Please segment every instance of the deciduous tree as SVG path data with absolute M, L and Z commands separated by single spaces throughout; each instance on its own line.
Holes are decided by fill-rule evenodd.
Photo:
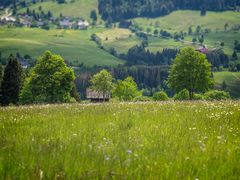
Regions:
M 107 71 L 105 70 L 103 70 L 93 76 L 90 81 L 91 85 L 91 89 L 92 89 L 98 92 L 99 93 L 103 93 L 103 97 L 106 98 L 107 94 L 111 93 L 111 92 L 113 88 L 113 78 L 111 74 Z
M 211 65 L 207 60 L 205 55 L 196 51 L 192 48 L 190 47 L 186 47 L 188 48 L 183 48 L 177 56 L 171 68 L 170 73 L 168 80 L 169 87 L 173 89 L 178 92 L 186 88 L 189 92 L 190 99 L 192 99 L 195 92 L 204 92 L 206 91 L 212 86 L 213 82 L 211 76 Z
M 25 81 L 23 89 L 21 93 L 20 99 L 23 104 L 36 103 L 49 103 L 70 102 L 70 93 L 73 87 L 73 82 L 75 78 L 72 68 L 68 68 L 64 62 L 63 58 L 61 56 L 53 54 L 49 51 L 46 51 L 43 56 L 39 58 L 37 63 L 33 69 L 30 76 Z
M 134 98 L 142 95 L 142 92 L 138 90 L 137 84 L 136 83 L 132 77 L 128 77 L 124 80 L 119 80 L 116 84 L 113 92 L 113 96 L 117 97 L 121 100 L 126 101 L 130 101 L 134 99 Z

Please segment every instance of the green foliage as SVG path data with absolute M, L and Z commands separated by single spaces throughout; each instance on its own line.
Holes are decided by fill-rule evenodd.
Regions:
M 1 85 L 3 77 L 3 67 L 1 63 L 0 64 L 0 91 L 1 89 Z
M 153 94 L 153 100 L 158 101 L 167 101 L 169 98 L 167 94 L 163 91 L 159 91 L 161 92 L 157 92 Z
M 138 96 L 134 98 L 133 101 L 136 102 L 147 102 L 152 101 L 152 98 L 145 96 Z
M 73 87 L 73 82 L 75 78 L 72 68 L 68 68 L 64 62 L 63 58 L 58 55 L 53 54 L 49 51 L 46 51 L 39 59 L 36 65 L 33 69 L 30 75 L 26 80 L 22 89 L 20 99 L 21 103 L 25 104 L 36 103 L 51 103 L 70 102 L 70 93 Z
M 92 10 L 90 16 L 90 17 L 95 23 L 97 20 L 97 14 L 96 10 Z
M 74 98 L 76 102 L 80 102 L 81 99 L 80 96 L 79 92 L 78 92 L 75 84 L 74 84 L 70 94 L 72 98 Z
M 142 92 L 138 90 L 137 84 L 136 83 L 132 77 L 127 77 L 127 78 L 123 80 L 119 80 L 116 84 L 113 91 L 113 96 L 119 98 L 119 100 L 124 101 L 130 101 L 134 99 L 134 98 L 142 95 Z
M 193 99 L 194 100 L 205 100 L 206 99 L 204 95 L 202 94 L 194 94 Z
M 12 55 L 10 55 L 8 63 L 6 67 L 5 66 L 4 74 L 1 86 L 0 103 L 3 105 L 9 105 L 10 103 L 15 104 L 17 104 L 19 100 L 19 95 L 22 84 L 22 68 L 20 64 L 16 58 Z
M 189 92 L 190 99 L 192 99 L 195 92 L 206 92 L 213 84 L 213 82 L 211 76 L 211 66 L 208 62 L 205 55 L 198 52 L 194 49 L 190 47 L 185 47 L 187 48 L 183 48 L 177 56 L 171 68 L 170 73 L 168 80 L 169 87 L 177 91 L 178 92 L 182 90 L 183 89 L 187 89 Z
M 115 66 L 124 62 L 103 50 L 99 48 L 97 44 L 90 40 L 90 36 L 95 33 L 104 31 L 104 28 L 97 28 L 89 29 L 85 31 L 67 30 L 51 29 L 48 31 L 37 28 L 9 28 L 0 26 L 0 48 L 2 52 L 2 60 L 9 56 L 10 53 L 15 54 L 19 51 L 23 56 L 27 54 L 31 56 L 33 59 L 37 59 L 41 54 L 41 52 L 45 52 L 47 48 L 51 50 L 56 54 L 60 54 L 64 59 L 68 61 L 71 66 L 76 66 L 83 62 L 85 66 L 91 67 L 95 65 L 102 66 Z
M 186 89 L 184 89 L 178 93 L 174 95 L 174 100 L 181 100 L 179 101 L 184 100 L 190 100 L 190 98 L 189 91 Z
M 103 93 L 104 98 L 109 92 L 110 94 L 113 88 L 113 78 L 111 74 L 106 70 L 101 70 L 101 71 L 93 76 L 90 81 L 91 85 L 91 89 L 92 89 L 100 93 Z
M 207 100 L 226 100 L 231 99 L 231 97 L 229 93 L 224 91 L 214 90 L 207 92 L 203 95 L 205 96 Z

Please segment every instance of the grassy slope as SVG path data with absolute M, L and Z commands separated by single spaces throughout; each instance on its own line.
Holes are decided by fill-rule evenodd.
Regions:
M 142 41 L 129 30 L 127 29 L 114 28 L 114 29 L 107 30 L 103 32 L 99 33 L 97 33 L 97 35 L 102 41 L 103 45 L 109 49 L 112 47 L 117 50 L 118 53 L 127 53 L 128 49 L 132 47 L 137 44 L 140 44 L 141 42 Z
M 225 44 L 224 50 L 228 55 L 232 55 L 233 50 L 232 49 L 234 44 L 234 40 L 240 39 L 240 32 L 224 32 L 224 27 L 225 23 L 229 23 L 229 29 L 233 25 L 239 24 L 240 13 L 234 12 L 229 12 L 231 11 L 220 13 L 212 12 L 208 12 L 207 16 L 201 17 L 198 11 L 176 11 L 167 16 L 156 18 L 138 18 L 132 19 L 137 23 L 146 30 L 149 26 L 154 31 L 156 22 L 158 22 L 158 26 L 157 29 L 163 29 L 173 33 L 182 31 L 187 32 L 189 26 L 193 26 L 193 30 L 194 32 L 197 25 L 201 25 L 202 29 L 209 28 L 213 31 L 209 34 L 205 35 L 205 42 L 211 50 L 217 41 L 223 41 Z M 188 44 L 182 44 L 181 42 L 177 42 L 172 39 L 166 39 L 162 38 L 150 37 L 149 40 L 149 49 L 154 52 L 160 51 L 164 48 L 180 48 L 190 45 Z M 123 40 L 121 39 L 117 39 L 114 41 L 109 42 L 105 42 L 105 46 L 111 46 L 115 48 L 120 52 L 122 51 L 126 51 L 123 47 L 127 47 L 131 45 L 139 44 L 140 40 L 137 38 L 127 38 Z M 187 41 L 192 41 L 193 36 L 188 36 L 184 39 Z M 216 33 L 216 29 L 218 29 L 218 33 Z M 200 45 L 196 45 L 197 48 Z
M 186 11 L 176 11 L 167 16 L 155 18 L 135 18 L 134 21 L 141 26 L 145 28 L 149 27 L 153 29 L 157 21 L 159 26 L 158 29 L 162 29 L 167 30 L 170 32 L 178 32 L 182 30 L 183 31 L 187 32 L 189 27 L 192 26 L 194 30 L 199 24 L 203 29 L 208 28 L 215 30 L 217 27 L 220 31 L 224 31 L 224 26 L 227 22 L 228 23 L 230 28 L 232 25 L 239 24 L 240 14 L 239 12 L 234 12 L 230 11 L 217 13 L 215 12 L 207 12 L 207 16 L 200 16 L 200 12 L 198 11 L 188 11 L 184 10 Z
M 115 104 L 93 105 L 67 105 L 0 108 L 0 179 L 100 179 L 237 179 L 240 175 L 240 166 L 239 145 L 240 141 L 239 130 L 240 102 L 168 102 L 160 104 L 155 103 L 139 104 Z
M 51 30 L 47 31 L 39 29 L 19 28 L 0 28 L 0 50 L 5 57 L 12 53 L 20 52 L 23 55 L 28 54 L 35 58 L 39 56 L 46 50 L 50 50 L 54 52 L 63 56 L 67 60 L 72 62 L 77 61 L 78 64 L 82 62 L 86 65 L 90 66 L 95 65 L 116 65 L 123 62 L 118 59 L 114 57 L 106 52 L 98 48 L 95 42 L 89 40 L 92 33 L 98 32 L 102 32 L 104 29 L 91 29 L 87 31 L 60 30 Z
M 38 11 L 38 7 L 41 5 L 44 12 L 48 12 L 50 10 L 56 18 L 57 17 L 60 15 L 61 12 L 64 16 L 81 17 L 82 17 L 86 19 L 90 19 L 90 11 L 96 9 L 97 11 L 98 0 L 75 0 L 75 2 L 71 3 L 70 2 L 63 4 L 59 4 L 55 2 L 51 1 L 44 2 L 35 4 L 30 6 L 30 10 L 36 9 L 35 10 L 37 13 Z M 26 8 L 23 8 L 18 11 L 19 13 L 26 12 Z
M 216 87 L 220 88 L 223 82 L 225 81 L 227 85 L 227 87 L 229 90 L 231 95 L 235 97 L 240 98 L 240 72 L 235 72 L 237 73 L 231 72 L 218 72 L 214 73 L 214 78 L 216 83 Z

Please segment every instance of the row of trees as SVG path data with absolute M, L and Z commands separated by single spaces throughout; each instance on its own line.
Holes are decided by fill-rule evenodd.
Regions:
M 104 20 L 111 21 L 118 21 L 122 19 L 127 19 L 139 16 L 152 17 L 169 14 L 171 12 L 178 9 L 201 10 L 201 15 L 205 15 L 207 10 L 219 11 L 236 9 L 240 4 L 239 0 L 196 0 L 163 0 L 133 0 L 135 1 L 129 0 L 99 0 L 98 8 L 101 15 Z
M 16 104 L 21 103 L 21 104 L 44 103 L 52 103 L 67 102 L 71 101 L 71 95 L 76 97 L 77 96 L 74 90 L 77 91 L 74 87 L 74 81 L 75 77 L 72 68 L 68 68 L 64 62 L 63 58 L 57 55 L 52 54 L 51 52 L 47 51 L 38 61 L 34 68 L 30 72 L 25 78 L 22 68 L 17 59 L 17 58 L 11 55 L 9 59 L 8 63 L 5 68 L 4 73 L 1 84 L 0 95 L 0 103 L 3 105 Z
M 213 86 L 213 79 L 211 76 L 211 65 L 207 60 L 205 55 L 196 51 L 192 48 L 188 47 L 187 48 L 183 48 L 177 56 L 170 70 L 170 73 L 167 82 L 168 86 L 176 92 L 174 99 L 178 100 L 187 99 L 195 99 L 200 97 L 198 96 L 196 97 L 195 93 L 204 93 L 210 90 Z M 116 84 L 113 84 L 113 79 L 112 75 L 105 70 L 103 70 L 91 78 L 92 89 L 98 92 L 103 92 L 103 94 L 109 93 L 112 91 L 113 96 L 121 100 L 128 101 L 142 95 L 142 92 L 137 90 L 137 85 L 132 77 L 128 77 L 124 80 L 118 80 Z M 168 99 L 167 95 L 163 92 L 159 93 L 156 93 L 153 95 L 154 99 Z M 223 94 L 220 96 L 228 96 L 228 94 L 220 92 L 216 92 L 212 93 L 208 93 L 214 96 L 219 96 L 219 94 Z
M 76 98 L 78 95 L 74 86 L 74 81 L 75 77 L 72 69 L 67 67 L 63 59 L 59 56 L 47 51 L 42 57 L 38 59 L 37 63 L 28 75 L 24 73 L 17 59 L 11 55 L 2 75 L 2 66 L 0 66 L 0 80 L 1 81 L 0 101 L 2 105 L 16 104 L 49 103 L 53 103 L 70 102 L 72 97 Z M 211 65 L 207 60 L 205 55 L 196 51 L 192 48 L 188 47 L 182 49 L 178 54 L 173 64 L 170 69 L 166 84 L 170 88 L 177 94 L 173 98 L 177 100 L 203 98 L 199 93 L 204 93 L 210 90 L 213 86 L 213 80 L 211 74 Z M 121 80 L 114 80 L 113 76 L 107 70 L 103 70 L 91 77 L 90 82 L 89 80 L 92 89 L 105 95 L 111 92 L 113 96 L 122 101 L 141 100 L 146 100 L 146 97 L 143 97 L 143 91 L 139 90 L 137 84 L 131 76 L 126 77 Z M 153 100 L 168 100 L 168 95 L 162 91 L 153 94 Z M 223 92 L 210 92 L 204 95 L 206 97 L 228 97 L 229 95 Z M 153 73 L 151 79 L 157 78 Z

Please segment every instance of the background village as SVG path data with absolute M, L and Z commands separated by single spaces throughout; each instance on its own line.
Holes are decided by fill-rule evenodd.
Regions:
M 41 11 L 41 6 L 39 6 L 39 10 L 42 12 L 40 14 L 35 12 L 34 10 L 30 11 L 29 9 L 24 13 L 13 16 L 11 11 L 10 13 L 7 8 L 6 10 L 5 8 L 5 14 L 0 17 L 0 25 L 13 25 L 23 27 L 41 28 L 47 30 L 51 28 L 49 27 L 54 27 L 60 29 L 78 29 L 83 30 L 88 28 L 90 24 L 89 23 L 89 22 L 81 17 L 75 18 L 61 15 L 57 18 L 53 17 L 51 12 L 49 11 L 46 13 L 43 12 L 45 11 Z M 3 7 L 0 7 L 1 10 L 4 10 Z

